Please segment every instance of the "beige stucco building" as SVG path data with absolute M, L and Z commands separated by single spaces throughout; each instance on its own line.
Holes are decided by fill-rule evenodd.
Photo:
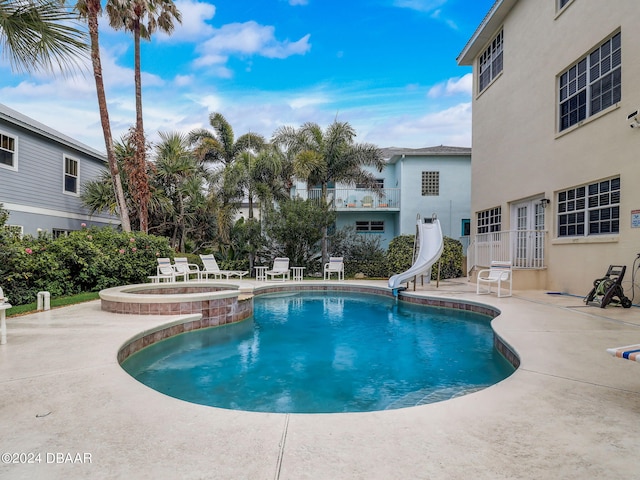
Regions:
M 640 123 L 640 50 L 637 39 L 640 22 L 640 5 L 637 0 L 497 0 L 458 58 L 459 65 L 472 65 L 474 74 L 471 227 L 472 241 L 469 251 L 469 269 L 487 266 L 491 260 L 513 260 L 515 268 L 514 289 L 534 288 L 585 295 L 591 290 L 593 280 L 604 275 L 610 264 L 627 265 L 627 272 L 623 284 L 627 297 L 632 295 L 632 267 L 640 249 L 640 128 L 632 114 L 637 111 Z

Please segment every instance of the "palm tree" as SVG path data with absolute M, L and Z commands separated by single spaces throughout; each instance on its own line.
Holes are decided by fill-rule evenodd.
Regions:
M 74 26 L 77 21 L 77 16 L 59 0 L 0 0 L 0 48 L 4 57 L 8 59 L 13 70 L 30 73 L 37 71 L 55 72 L 57 68 L 63 72 L 67 72 L 80 64 L 79 60 L 86 57 L 88 46 L 85 33 Z
M 131 228 L 128 209 L 125 198 L 114 148 L 104 86 L 99 45 L 98 18 L 102 11 L 100 0 L 79 0 L 75 7 L 82 18 L 87 20 L 91 44 L 91 56 L 101 121 L 108 162 L 122 229 L 126 232 L 130 232 Z
M 170 34 L 174 29 L 174 19 L 181 24 L 181 14 L 172 0 L 108 0 L 106 7 L 110 25 L 117 30 L 122 28 L 133 33 L 134 39 L 134 70 L 136 105 L 136 124 L 134 138 L 136 149 L 131 170 L 132 180 L 132 186 L 136 191 L 136 197 L 139 205 L 140 221 L 140 231 L 148 232 L 148 204 L 150 200 L 150 195 L 146 159 L 146 145 L 143 124 L 141 82 L 140 39 L 150 40 L 153 33 L 158 30 Z
M 348 185 L 362 184 L 372 189 L 377 189 L 374 175 L 362 168 L 366 166 L 373 166 L 381 172 L 384 166 L 382 153 L 375 145 L 364 143 L 355 143 L 356 132 L 348 122 L 340 122 L 336 120 L 324 130 L 316 123 L 306 123 L 297 130 L 290 127 L 282 127 L 275 132 L 273 140 L 276 144 L 283 145 L 293 157 L 294 173 L 296 177 L 306 182 L 309 187 L 320 184 L 322 205 L 328 208 L 327 197 L 328 186 L 330 182 L 342 183 Z M 323 225 L 322 246 L 322 263 L 328 262 L 327 239 L 327 225 Z
M 232 163 L 242 151 L 258 151 L 263 147 L 266 142 L 263 136 L 251 132 L 240 136 L 236 141 L 232 127 L 221 113 L 211 113 L 209 117 L 209 122 L 214 131 L 212 132 L 206 129 L 197 129 L 190 132 L 189 137 L 190 143 L 195 146 L 195 152 L 202 161 L 212 163 L 221 163 L 225 166 Z
M 233 164 L 243 152 L 256 152 L 262 149 L 266 143 L 264 137 L 258 134 L 252 133 L 243 134 L 236 140 L 231 126 L 221 113 L 211 113 L 208 120 L 214 132 L 204 129 L 198 129 L 189 133 L 190 144 L 195 147 L 195 153 L 202 162 L 207 163 L 220 164 L 223 170 L 212 172 L 212 185 L 215 189 L 213 195 L 216 197 L 211 199 L 216 205 L 219 235 L 222 242 L 229 242 L 231 229 L 237 208 L 237 203 L 242 197 L 242 187 L 235 181 L 236 177 L 230 170 Z
M 165 197 L 171 200 L 171 209 L 166 214 L 165 225 L 169 227 L 173 246 L 183 252 L 188 229 L 194 216 L 194 206 L 200 208 L 204 201 L 203 189 L 204 179 L 204 172 L 199 163 L 190 150 L 186 136 L 176 132 L 159 132 L 161 142 L 155 146 L 155 163 L 156 167 L 154 177 L 157 190 L 162 191 Z

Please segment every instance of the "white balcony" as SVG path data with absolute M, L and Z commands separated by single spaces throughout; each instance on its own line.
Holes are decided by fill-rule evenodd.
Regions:
M 384 188 L 376 192 L 369 189 L 351 188 L 336 188 L 327 190 L 328 202 L 334 206 L 337 211 L 351 211 L 373 210 L 400 211 L 400 188 Z M 321 198 L 321 189 L 317 188 L 311 189 L 294 189 L 292 191 L 292 197 L 297 197 L 304 200 Z

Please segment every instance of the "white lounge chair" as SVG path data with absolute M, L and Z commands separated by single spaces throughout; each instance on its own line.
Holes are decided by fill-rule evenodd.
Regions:
M 151 276 L 147 277 L 154 283 L 158 283 L 163 281 L 170 282 L 174 282 L 177 277 L 181 277 L 186 280 L 186 274 L 177 272 L 174 268 L 169 258 L 159 257 L 161 258 L 157 258 L 158 265 L 157 266 L 157 271 L 156 275 Z
M 205 255 L 200 254 L 200 257 L 203 263 L 203 269 L 200 273 L 202 279 L 208 279 L 210 275 L 215 279 L 221 279 L 224 277 L 228 280 L 231 276 L 236 276 L 241 279 L 250 272 L 246 271 L 232 270 L 221 270 L 219 267 L 213 254 Z
M 613 356 L 618 358 L 630 360 L 636 362 L 640 362 L 640 344 L 631 345 L 622 347 L 610 348 L 606 351 Z
M 329 262 L 324 265 L 324 280 L 331 280 L 331 273 L 336 273 L 338 281 L 344 280 L 344 268 L 343 257 L 330 257 Z
M 185 280 L 190 280 L 192 275 L 196 275 L 195 276 L 196 281 L 201 279 L 201 274 L 199 266 L 195 264 L 188 263 L 188 259 L 185 257 L 175 257 L 173 266 L 176 273 L 185 275 Z
M 489 269 L 481 270 L 478 273 L 476 294 L 490 294 L 492 285 L 497 284 L 497 297 L 508 297 L 512 296 L 512 262 L 508 261 L 492 261 Z M 509 288 L 508 295 L 501 295 L 502 283 L 508 283 Z M 481 290 L 481 284 L 485 284 L 488 286 L 486 290 Z
M 283 257 L 276 257 L 274 261 L 272 269 L 265 272 L 265 275 L 270 276 L 272 281 L 275 280 L 275 277 L 280 276 L 283 282 L 290 279 L 289 258 Z

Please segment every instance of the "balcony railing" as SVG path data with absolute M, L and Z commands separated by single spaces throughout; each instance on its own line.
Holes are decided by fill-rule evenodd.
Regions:
M 492 261 L 511 261 L 515 268 L 528 269 L 541 269 L 545 267 L 545 251 L 546 231 L 538 230 L 518 230 L 514 231 L 504 231 L 475 235 L 467 251 L 469 271 L 474 267 L 489 267 Z
M 377 192 L 368 189 L 350 188 L 336 188 L 327 190 L 327 200 L 331 204 L 338 210 L 375 209 L 400 210 L 400 188 L 384 188 Z M 292 197 L 297 197 L 304 200 L 321 198 L 321 189 L 296 189 L 292 190 Z

